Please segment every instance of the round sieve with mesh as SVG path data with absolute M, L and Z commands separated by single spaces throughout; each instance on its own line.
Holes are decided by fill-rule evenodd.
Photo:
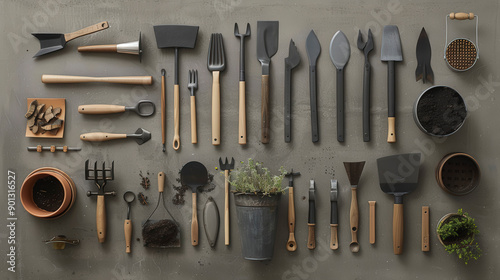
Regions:
M 476 47 L 473 42 L 467 39 L 460 38 L 454 40 L 449 43 L 446 49 L 445 55 L 448 65 L 452 68 L 458 71 L 465 71 L 473 67 L 477 60 L 477 51 Z
M 446 156 L 440 161 L 436 170 L 436 178 L 440 187 L 447 192 L 456 195 L 464 195 L 471 192 L 479 185 L 480 177 L 480 170 L 477 161 L 470 155 L 463 153 L 454 153 Z

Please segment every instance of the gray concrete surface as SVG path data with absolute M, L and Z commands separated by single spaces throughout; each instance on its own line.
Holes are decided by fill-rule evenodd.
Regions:
M 2 38 L 0 42 L 2 159 L 0 163 L 2 175 L 0 245 L 2 257 L 1 273 L 3 279 L 387 279 L 498 279 L 499 221 L 495 213 L 500 210 L 497 176 L 500 162 L 497 141 L 499 58 L 498 0 L 477 1 L 244 1 L 240 0 L 178 1 L 78 1 L 74 0 L 24 1 L 1 0 L 0 7 Z M 276 171 L 280 165 L 303 173 L 295 182 L 298 250 L 294 253 L 287 252 L 287 194 L 281 202 L 274 258 L 271 262 L 250 262 L 242 259 L 233 203 L 231 207 L 231 247 L 224 246 L 222 226 L 216 248 L 211 250 L 201 228 L 199 247 L 190 246 L 191 198 L 182 206 L 167 204 L 182 227 L 182 248 L 175 250 L 150 250 L 142 246 L 140 225 L 154 207 L 135 204 L 132 211 L 134 241 L 131 255 L 125 254 L 123 230 L 126 208 L 122 195 L 127 190 L 144 191 L 152 204 L 156 203 L 156 175 L 160 170 L 167 173 L 167 202 L 171 199 L 181 165 L 192 160 L 202 161 L 214 176 L 215 191 L 198 195 L 199 214 L 208 196 L 213 195 L 223 213 L 223 178 L 216 169 L 220 157 L 234 157 L 237 161 L 256 158 Z M 7 188 L 7 171 L 15 171 L 17 195 L 26 174 L 42 166 L 60 167 L 74 179 L 78 192 L 76 203 L 68 214 L 52 222 L 29 216 L 16 197 L 15 273 L 8 271 Z M 431 138 L 419 131 L 411 117 L 413 102 L 430 84 L 415 83 L 414 72 L 416 67 L 415 46 L 421 27 L 426 27 L 432 47 L 435 83 L 453 87 L 466 97 L 470 113 L 465 125 L 457 134 L 442 140 Z M 418 189 L 405 199 L 405 254 L 396 257 L 392 251 L 392 198 L 379 190 L 375 159 L 382 156 L 408 152 L 422 152 L 423 160 Z M 445 14 L 454 11 L 475 12 L 479 17 L 480 59 L 471 71 L 461 73 L 451 71 L 442 59 L 445 30 Z M 154 24 L 184 24 L 201 26 L 195 50 L 181 50 L 180 69 L 181 93 L 181 149 L 176 152 L 170 146 L 173 136 L 173 50 L 157 50 L 153 29 Z M 477 237 L 483 250 L 482 257 L 466 266 L 442 248 L 434 234 L 439 217 L 463 207 L 475 218 L 481 232 Z M 271 62 L 271 144 L 260 145 L 260 65 L 256 58 L 256 20 L 280 20 L 279 50 Z M 483 171 L 480 188 L 465 197 L 450 196 L 439 189 L 434 178 L 434 168 L 445 154 L 456 151 L 469 153 L 477 158 Z M 159 107 L 154 118 L 141 118 L 135 115 L 98 116 L 91 117 L 78 114 L 77 106 L 86 103 L 132 103 L 145 98 L 160 103 L 160 68 L 166 68 L 168 75 L 167 154 L 161 152 L 160 120 Z M 67 111 L 65 137 L 59 140 L 24 138 L 26 97 L 66 97 Z M 404 61 L 397 64 L 397 144 L 386 143 L 386 65 L 380 61 L 381 27 L 387 24 L 398 24 L 403 46 Z M 115 162 L 115 179 L 106 189 L 118 191 L 117 197 L 107 198 L 108 236 L 106 243 L 98 244 L 95 229 L 95 198 L 85 197 L 86 190 L 94 190 L 93 183 L 85 180 L 83 171 L 85 159 Z M 222 145 L 216 148 L 210 144 L 211 76 L 206 67 L 209 36 L 214 32 L 223 33 L 228 66 L 221 76 L 222 92 Z M 351 43 L 351 58 L 345 70 L 346 116 L 346 143 L 336 142 L 335 71 L 328 54 L 329 43 L 336 30 L 343 30 Z M 372 65 L 372 142 L 363 144 L 361 130 L 362 54 L 355 46 L 358 28 L 374 31 L 375 49 L 370 58 Z M 239 40 L 232 35 L 235 21 L 242 30 L 247 22 L 251 23 L 252 35 L 247 42 L 247 83 L 248 145 L 237 145 L 237 105 Z M 311 144 L 308 73 L 305 39 L 311 29 L 315 30 L 323 48 L 318 63 L 318 90 L 320 125 L 320 143 Z M 71 41 L 62 51 L 36 60 L 31 58 L 39 49 L 38 41 L 28 33 L 37 31 L 70 32 L 104 20 L 109 21 L 110 29 Z M 283 140 L 283 68 L 290 38 L 296 42 L 303 61 L 293 74 L 293 143 L 285 144 Z M 361 251 L 352 255 L 348 247 L 350 241 L 349 218 L 350 191 L 342 161 L 367 161 L 359 186 L 360 221 L 359 235 Z M 153 75 L 155 83 L 151 87 L 104 84 L 46 85 L 39 81 L 43 73 L 99 76 Z M 96 144 L 81 142 L 78 135 L 90 131 L 133 132 L 138 126 L 152 131 L 153 139 L 141 147 L 133 141 Z M 118 43 L 136 40 L 140 30 L 143 34 L 144 54 L 142 65 L 135 56 L 108 54 L 80 54 L 76 50 L 79 45 Z M 331 177 L 339 180 L 340 246 L 338 251 L 329 250 L 329 211 L 328 190 Z M 200 83 L 197 95 L 199 145 L 190 144 L 188 83 L 188 69 L 199 69 Z M 310 178 L 316 179 L 318 196 L 317 207 L 317 247 L 315 251 L 307 250 L 307 187 Z M 421 208 L 424 204 L 431 208 L 431 252 L 420 251 Z M 28 153 L 25 146 L 37 144 L 82 146 L 82 152 L 68 154 Z M 57 252 L 41 242 L 59 233 L 82 241 L 80 245 Z M 377 242 L 373 246 L 368 243 L 368 200 L 377 200 Z M 474 36 L 473 21 L 451 23 L 450 38 Z M 149 172 L 153 185 L 149 191 L 141 190 L 139 174 Z

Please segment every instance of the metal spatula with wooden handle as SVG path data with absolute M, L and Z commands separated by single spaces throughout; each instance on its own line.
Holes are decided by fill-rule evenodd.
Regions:
M 403 253 L 403 195 L 408 194 L 415 190 L 418 185 L 418 178 L 421 154 L 419 153 L 413 153 L 411 154 L 403 154 L 390 156 L 377 159 L 378 172 L 379 176 L 380 186 L 383 192 L 394 195 L 393 229 L 393 244 L 394 254 L 399 255 Z

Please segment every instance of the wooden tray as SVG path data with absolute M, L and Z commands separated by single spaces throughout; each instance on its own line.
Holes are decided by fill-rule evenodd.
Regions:
M 61 112 L 58 116 L 59 119 L 63 120 L 63 125 L 55 135 L 51 134 L 50 132 L 34 134 L 29 128 L 26 119 L 26 130 L 25 137 L 44 138 L 63 138 L 65 125 L 65 98 L 27 98 L 27 105 L 26 110 L 28 110 L 29 106 L 33 100 L 37 100 L 38 104 L 45 104 L 45 109 L 52 105 L 54 108 L 59 107 L 61 108 Z

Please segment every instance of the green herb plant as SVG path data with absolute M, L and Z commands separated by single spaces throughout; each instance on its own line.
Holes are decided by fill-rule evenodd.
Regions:
M 469 214 L 460 209 L 456 212 L 459 216 L 450 218 L 446 222 L 439 225 L 437 232 L 445 244 L 446 251 L 451 254 L 456 253 L 460 259 L 462 259 L 466 265 L 472 259 L 477 260 L 481 255 L 482 250 L 480 248 L 478 243 L 474 241 L 474 235 L 480 233 L 476 225 L 474 219 L 469 216 Z
M 266 167 L 264 167 L 262 163 L 249 158 L 246 164 L 242 161 L 240 166 L 235 170 L 231 172 L 229 182 L 233 187 L 235 192 L 246 193 L 251 193 L 263 195 L 269 195 L 282 193 L 286 190 L 282 187 L 282 181 L 285 176 L 286 171 L 282 165 L 279 170 L 280 174 L 278 175 L 272 175 L 270 170 Z

